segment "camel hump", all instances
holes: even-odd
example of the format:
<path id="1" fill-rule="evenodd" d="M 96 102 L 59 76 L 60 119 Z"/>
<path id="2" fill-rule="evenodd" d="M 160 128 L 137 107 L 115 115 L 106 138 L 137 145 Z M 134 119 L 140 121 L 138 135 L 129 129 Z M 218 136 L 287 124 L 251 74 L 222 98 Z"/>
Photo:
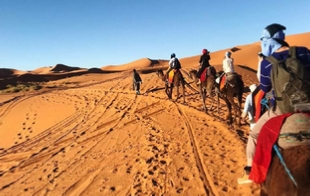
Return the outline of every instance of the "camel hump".
<path id="1" fill-rule="evenodd" d="M 310 114 L 302 113 L 296 113 L 286 118 L 286 119 L 282 126 L 278 141 L 278 143 L 281 148 L 286 149 L 294 146 L 305 145 L 309 145 L 310 147 L 310 128 L 309 130 L 310 124 Z"/>

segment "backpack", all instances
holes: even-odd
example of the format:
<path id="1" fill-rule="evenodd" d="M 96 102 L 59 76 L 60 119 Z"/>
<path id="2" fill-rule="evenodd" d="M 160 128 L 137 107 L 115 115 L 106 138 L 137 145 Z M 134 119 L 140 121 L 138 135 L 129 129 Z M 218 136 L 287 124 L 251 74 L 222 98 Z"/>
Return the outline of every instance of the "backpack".
<path id="1" fill-rule="evenodd" d="M 181 65 L 178 59 L 176 57 L 173 63 L 173 68 L 176 69 L 181 69 Z"/>
<path id="2" fill-rule="evenodd" d="M 310 103 L 310 73 L 305 67 L 299 59 L 297 59 L 296 52 L 296 47 L 289 47 L 289 55 L 287 59 L 283 60 L 279 60 L 272 56 L 266 57 L 266 60 L 272 63 L 271 78 L 272 85 L 274 92 L 274 97 L 276 101 L 276 105 L 282 113 L 294 112 L 294 105 L 301 103 Z"/>

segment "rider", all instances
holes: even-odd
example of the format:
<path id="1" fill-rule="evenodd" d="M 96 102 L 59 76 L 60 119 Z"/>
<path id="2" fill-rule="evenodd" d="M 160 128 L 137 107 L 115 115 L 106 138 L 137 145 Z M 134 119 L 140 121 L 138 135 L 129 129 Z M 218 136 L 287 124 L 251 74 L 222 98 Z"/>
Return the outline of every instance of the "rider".
<path id="1" fill-rule="evenodd" d="M 229 51 L 228 50 L 225 54 L 225 56 L 223 62 L 223 70 L 224 72 L 227 76 L 235 72 L 234 69 L 234 60 L 235 59 L 231 58 L 231 52 Z"/>
<path id="2" fill-rule="evenodd" d="M 197 74 L 197 78 L 199 79 L 197 83 L 198 84 L 200 84 L 201 83 L 200 78 L 202 73 L 206 68 L 210 67 L 210 65 L 209 61 L 211 58 L 209 54 L 210 53 L 207 49 L 203 49 L 202 51 L 202 55 L 200 57 L 199 64 L 199 68 Z"/>
<path id="3" fill-rule="evenodd" d="M 168 79 L 170 71 L 172 70 L 179 71 L 181 69 L 181 65 L 178 59 L 178 57 L 177 59 L 175 53 L 172 53 L 170 57 L 169 66 L 169 67 L 166 73 L 165 78 Z"/>
<path id="4" fill-rule="evenodd" d="M 285 42 L 285 35 L 283 31 L 287 28 L 279 24 L 271 24 L 264 29 L 263 34 L 261 40 L 261 46 L 263 55 L 267 57 L 271 55 L 272 56 L 279 60 L 285 60 L 289 55 L 288 48 L 289 50 L 288 43 Z M 245 175 L 241 178 L 238 179 L 238 183 L 241 184 L 251 183 L 253 181 L 249 179 L 249 177 L 256 148 L 257 138 L 263 126 L 269 119 L 277 116 L 283 114 L 276 105 L 274 97 L 271 99 L 272 109 L 264 113 L 250 132 L 247 144 L 246 150 L 247 164 L 245 168 Z M 266 93 L 272 90 L 271 75 L 271 70 L 272 64 L 264 58 L 260 56 L 260 76 L 259 80 L 261 89 Z M 305 66 L 310 67 L 310 52 L 307 48 L 303 47 L 297 47 L 296 54 L 297 57 Z"/>
<path id="5" fill-rule="evenodd" d="M 140 84 L 142 84 L 142 80 L 140 76 L 137 72 L 136 69 L 133 69 L 133 90 L 135 90 L 137 95 L 141 94 L 140 93 Z"/>
<path id="6" fill-rule="evenodd" d="M 255 124 L 254 115 L 253 104 L 254 104 L 252 100 L 253 100 L 253 92 L 256 90 L 257 86 L 256 84 L 251 84 L 249 88 L 251 93 L 248 96 L 247 94 L 246 100 L 244 105 L 244 109 L 241 117 L 242 117 L 243 122 L 246 116 L 248 116 L 250 123 L 250 130 L 252 130 Z"/>
<path id="7" fill-rule="evenodd" d="M 235 78 L 233 76 L 236 74 L 234 70 L 234 60 L 235 59 L 231 58 L 231 52 L 229 51 L 228 50 L 225 54 L 225 56 L 223 62 L 223 70 L 226 75 L 226 81 L 225 83 L 229 82 L 234 83 L 236 83 L 231 81 Z"/>

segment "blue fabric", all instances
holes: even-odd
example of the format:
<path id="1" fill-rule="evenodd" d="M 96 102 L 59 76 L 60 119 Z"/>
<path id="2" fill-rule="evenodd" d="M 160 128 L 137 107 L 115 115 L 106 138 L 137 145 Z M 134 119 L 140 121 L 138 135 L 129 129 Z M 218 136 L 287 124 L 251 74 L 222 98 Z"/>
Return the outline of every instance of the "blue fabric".
<path id="1" fill-rule="evenodd" d="M 252 121 L 254 117 L 253 108 L 252 98 L 252 94 L 251 92 L 248 96 L 247 94 L 246 100 L 244 106 L 244 108 L 243 113 L 247 113 L 249 117 L 249 120 Z"/>
<path id="2" fill-rule="evenodd" d="M 263 34 L 261 38 L 261 46 L 262 52 L 265 56 L 269 56 L 282 46 L 282 45 L 275 40 L 276 39 L 283 40 L 284 42 L 285 36 L 285 35 L 283 31 L 279 31 L 273 35 L 273 37 L 270 36 L 269 32 L 265 29 L 264 28 Z"/>
<path id="3" fill-rule="evenodd" d="M 261 62 L 260 67 L 260 86 L 262 90 L 266 93 L 268 93 L 272 88 L 271 80 L 270 75 L 272 64 L 268 61 L 265 59 Z M 305 47 L 297 47 L 296 51 L 296 55 L 299 60 L 310 70 L 310 51 Z M 285 51 L 272 53 L 272 56 L 279 60 L 283 60 L 287 58 L 288 56 L 289 51 L 287 50 Z M 274 100 L 274 99 L 271 100 L 273 106 Z"/>

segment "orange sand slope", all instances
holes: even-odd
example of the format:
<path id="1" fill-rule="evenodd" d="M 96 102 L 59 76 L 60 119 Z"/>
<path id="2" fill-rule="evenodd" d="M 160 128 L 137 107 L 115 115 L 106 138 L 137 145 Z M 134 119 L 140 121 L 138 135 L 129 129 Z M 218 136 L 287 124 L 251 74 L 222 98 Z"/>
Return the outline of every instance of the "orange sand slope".
<path id="1" fill-rule="evenodd" d="M 163 90 L 164 84 L 153 72 L 144 70 L 167 67 L 167 61 L 158 61 L 143 59 L 117 67 L 93 68 L 93 70 L 101 70 L 105 73 L 91 73 L 86 70 L 73 70 L 66 73 L 50 73 L 51 69 L 22 74 L 18 77 L 59 76 L 57 81 L 42 82 L 43 88 L 37 91 L 33 91 L 0 95 L 0 195 L 163 195 L 259 195 L 259 188 L 256 184 L 238 185 L 236 179 L 242 175 L 245 159 L 245 148 L 249 125 L 244 123 L 240 128 L 227 126 L 224 119 L 227 109 L 222 100 L 220 113 L 210 110 L 208 114 L 201 111 L 202 103 L 196 87 L 186 73 L 197 66 L 199 55 L 181 59 L 185 79 L 194 89 L 186 88 L 186 104 L 169 100 Z M 259 48 L 256 43 L 237 47 L 241 49 L 233 54 L 236 61 L 240 66 L 236 66 L 237 72 L 241 74 L 246 86 L 256 81 L 255 72 L 247 67 L 255 69 Z M 133 68 L 141 69 L 143 83 L 141 87 L 141 95 L 136 96 L 132 88 L 131 72 Z M 223 55 L 226 50 L 211 53 L 212 64 L 220 66 Z M 82 75 L 71 77 L 61 77 L 72 72 L 83 72 Z M 298 40 L 300 35 L 296 35 L 294 40 Z M 206 104 L 210 105 L 209 98 Z"/>

